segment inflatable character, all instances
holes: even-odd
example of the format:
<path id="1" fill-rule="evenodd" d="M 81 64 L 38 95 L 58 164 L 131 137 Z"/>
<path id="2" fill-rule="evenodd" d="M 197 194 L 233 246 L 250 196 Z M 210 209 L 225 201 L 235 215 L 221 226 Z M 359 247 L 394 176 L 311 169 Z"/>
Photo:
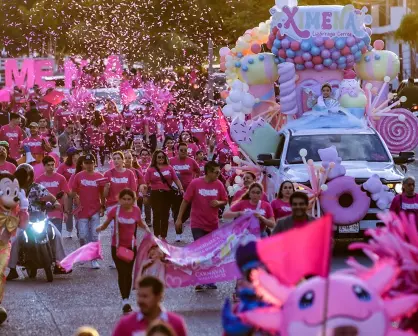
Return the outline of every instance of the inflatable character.
<path id="1" fill-rule="evenodd" d="M 262 297 L 265 302 L 270 303 L 273 307 L 259 308 L 237 314 L 243 322 L 276 335 L 279 331 L 281 336 L 314 336 L 323 334 L 324 323 L 324 312 L 326 312 L 325 334 L 330 335 L 347 333 L 361 335 L 386 336 L 398 336 L 415 335 L 412 333 L 394 328 L 391 323 L 412 312 L 418 307 L 418 295 L 407 295 L 394 299 L 383 299 L 382 295 L 386 293 L 387 289 L 396 278 L 399 272 L 399 268 L 389 262 L 383 262 L 375 265 L 369 276 L 362 279 L 351 275 L 336 273 L 330 275 L 328 279 L 320 277 L 313 277 L 294 288 L 284 286 L 273 276 L 262 270 L 253 270 L 252 275 L 252 281 L 258 295 Z M 328 303 L 325 309 L 326 298 Z"/>
<path id="2" fill-rule="evenodd" d="M 11 174 L 2 173 L 0 176 L 0 275 L 1 279 L 0 286 L 0 304 L 4 296 L 5 284 L 5 270 L 7 266 L 9 258 L 11 246 L 10 240 L 16 233 L 17 227 L 24 229 L 28 222 L 28 215 L 27 211 L 29 204 L 24 191 L 20 190 L 18 180 Z M 4 322 L 7 318 L 7 312 L 0 306 L 0 324 Z"/>

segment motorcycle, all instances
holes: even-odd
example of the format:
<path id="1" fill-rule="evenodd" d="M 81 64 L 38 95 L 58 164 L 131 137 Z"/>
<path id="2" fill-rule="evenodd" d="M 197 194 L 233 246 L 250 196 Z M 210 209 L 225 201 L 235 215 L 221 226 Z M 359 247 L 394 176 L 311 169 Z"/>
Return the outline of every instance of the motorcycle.
<path id="1" fill-rule="evenodd" d="M 20 236 L 21 241 L 19 255 L 19 264 L 25 268 L 28 274 L 29 278 L 36 278 L 38 269 L 44 269 L 48 283 L 53 281 L 53 273 L 52 269 L 53 265 L 53 259 L 52 246 L 55 235 L 54 231 L 50 225 L 45 211 L 36 211 L 29 214 L 29 222 L 27 227 L 22 236 Z M 47 203 L 46 208 L 53 207 L 51 203 Z"/>

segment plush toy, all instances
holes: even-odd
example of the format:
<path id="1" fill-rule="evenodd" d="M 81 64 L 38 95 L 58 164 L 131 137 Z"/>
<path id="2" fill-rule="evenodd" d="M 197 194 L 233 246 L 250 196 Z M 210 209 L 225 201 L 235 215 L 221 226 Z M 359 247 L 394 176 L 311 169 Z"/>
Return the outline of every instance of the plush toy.
<path id="1" fill-rule="evenodd" d="M 0 286 L 0 305 L 4 295 L 5 285 L 5 275 L 4 273 L 8 263 L 11 247 L 10 240 L 15 234 L 18 227 L 24 229 L 28 222 L 28 215 L 27 211 L 29 204 L 24 191 L 20 190 L 19 183 L 17 179 L 11 174 L 2 174 L 0 176 L 0 275 L 1 279 Z M 7 314 L 4 308 L 0 307 L 0 324 L 4 322 L 7 318 Z"/>
<path id="2" fill-rule="evenodd" d="M 256 270 L 252 272 L 252 280 L 257 293 L 266 302 L 272 305 L 271 307 L 259 308 L 237 314 L 241 322 L 251 325 L 258 329 L 274 334 L 280 333 L 281 336 L 314 336 L 323 334 L 324 324 L 324 312 L 326 312 L 325 334 L 330 335 L 347 333 L 361 335 L 386 336 L 406 336 L 415 334 L 392 327 L 392 322 L 396 321 L 403 316 L 413 312 L 418 304 L 418 295 L 407 295 L 394 299 L 382 299 L 389 285 L 396 279 L 399 269 L 390 262 L 383 262 L 375 265 L 373 271 L 364 279 L 345 274 L 334 273 L 327 279 L 320 277 L 314 277 L 293 288 L 284 286 L 273 276 L 262 270 Z M 328 302 L 325 309 L 325 298 Z"/>
<path id="3" fill-rule="evenodd" d="M 318 150 L 318 153 L 322 161 L 322 166 L 326 169 L 328 169 L 331 162 L 335 164 L 333 168 L 331 168 L 328 174 L 327 179 L 327 180 L 331 180 L 337 177 L 343 176 L 346 174 L 346 170 L 344 166 L 341 165 L 342 159 L 342 158 L 338 156 L 338 153 L 335 146 L 334 145 L 330 146 L 330 147 Z"/>
<path id="4" fill-rule="evenodd" d="M 379 209 L 384 210 L 389 208 L 395 196 L 389 189 L 387 186 L 382 184 L 378 175 L 374 174 L 363 184 L 363 188 L 371 194 L 371 198 L 375 201 Z"/>
<path id="5" fill-rule="evenodd" d="M 363 108 L 366 106 L 367 100 L 364 92 L 361 88 L 359 83 L 353 70 L 344 70 L 344 78 L 341 82 L 339 86 L 339 101 L 341 106 L 347 108 Z"/>

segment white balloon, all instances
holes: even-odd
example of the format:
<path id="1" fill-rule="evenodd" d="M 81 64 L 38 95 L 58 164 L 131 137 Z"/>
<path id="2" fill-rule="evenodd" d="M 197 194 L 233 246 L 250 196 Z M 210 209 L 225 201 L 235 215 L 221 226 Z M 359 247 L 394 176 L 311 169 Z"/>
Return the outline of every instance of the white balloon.
<path id="1" fill-rule="evenodd" d="M 234 156 L 233 158 L 233 162 L 237 164 L 241 163 L 241 159 L 237 156 Z"/>
<path id="2" fill-rule="evenodd" d="M 237 184 L 234 184 L 233 188 L 235 192 L 239 191 L 241 188 L 242 187 Z"/>
<path id="3" fill-rule="evenodd" d="M 230 171 L 232 167 L 231 166 L 230 164 L 226 164 L 224 167 L 225 171 Z"/>
<path id="4" fill-rule="evenodd" d="M 234 186 L 229 186 L 227 189 L 230 194 L 234 189 L 233 188 L 233 187 Z"/>
<path id="5" fill-rule="evenodd" d="M 242 104 L 240 100 L 239 102 L 235 103 L 232 104 L 232 109 L 233 107 L 234 112 L 241 112 L 242 108 Z"/>
<path id="6" fill-rule="evenodd" d="M 241 184 L 242 182 L 242 178 L 240 176 L 236 176 L 234 180 L 235 183 L 237 184 Z"/>
<path id="7" fill-rule="evenodd" d="M 244 82 L 242 86 L 242 91 L 247 92 L 249 91 L 249 85 L 248 84 Z"/>
<path id="8" fill-rule="evenodd" d="M 228 105 L 232 105 L 233 103 L 229 95 L 226 100 L 226 102 Z"/>
<path id="9" fill-rule="evenodd" d="M 235 170 L 237 171 L 235 171 L 237 175 L 241 175 L 242 174 L 242 170 L 238 169 Z"/>
<path id="10" fill-rule="evenodd" d="M 233 103 L 237 103 L 241 101 L 242 99 L 242 92 L 237 90 L 233 90 L 231 91 L 229 96 L 231 100 Z"/>
<path id="11" fill-rule="evenodd" d="M 232 107 L 232 105 L 228 105 L 224 106 L 222 110 L 224 115 L 227 117 L 232 117 L 234 113 L 234 111 Z"/>
<path id="12" fill-rule="evenodd" d="M 243 96 L 242 102 L 243 106 L 248 108 L 252 108 L 254 106 L 255 102 L 255 98 L 251 94 L 247 93 Z"/>
<path id="13" fill-rule="evenodd" d="M 243 107 L 242 110 L 242 112 L 244 115 L 248 115 L 252 113 L 252 108 Z"/>
<path id="14" fill-rule="evenodd" d="M 243 82 L 242 82 L 239 80 L 235 80 L 232 84 L 232 89 L 237 90 L 242 90 L 243 86 Z"/>

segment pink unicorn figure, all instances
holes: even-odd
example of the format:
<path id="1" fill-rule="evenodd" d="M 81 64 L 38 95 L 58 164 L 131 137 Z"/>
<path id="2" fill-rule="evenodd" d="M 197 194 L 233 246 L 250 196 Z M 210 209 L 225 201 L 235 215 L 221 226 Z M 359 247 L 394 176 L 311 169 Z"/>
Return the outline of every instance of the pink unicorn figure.
<path id="1" fill-rule="evenodd" d="M 367 279 L 363 279 L 342 273 L 334 273 L 327 279 L 319 277 L 314 277 L 293 288 L 284 286 L 274 277 L 263 270 L 254 270 L 252 274 L 252 281 L 258 295 L 262 297 L 264 301 L 272 305 L 271 307 L 259 308 L 238 314 L 241 321 L 254 327 L 273 334 L 280 333 L 281 336 L 313 336 L 322 335 L 324 324 L 324 312 L 326 312 L 326 335 L 333 335 L 338 331 L 350 330 L 361 336 L 371 335 L 376 336 L 400 336 L 415 335 L 413 333 L 392 327 L 392 323 L 405 315 L 413 312 L 418 306 L 418 295 L 407 295 L 394 299 L 383 299 L 382 297 L 398 275 L 399 269 L 390 262 L 382 262 L 375 265 L 372 272 Z M 325 309 L 326 288 L 328 286 L 328 303 Z"/>

